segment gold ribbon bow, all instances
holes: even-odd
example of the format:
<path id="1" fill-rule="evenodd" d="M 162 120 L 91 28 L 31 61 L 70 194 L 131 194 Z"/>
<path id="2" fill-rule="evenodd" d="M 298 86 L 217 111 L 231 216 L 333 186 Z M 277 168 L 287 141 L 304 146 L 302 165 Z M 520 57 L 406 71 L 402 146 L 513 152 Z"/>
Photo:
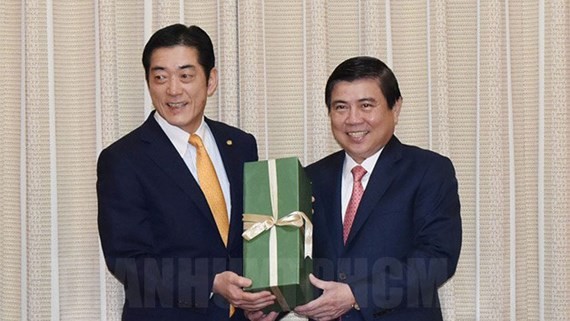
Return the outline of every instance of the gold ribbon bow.
<path id="1" fill-rule="evenodd" d="M 312 223 L 305 213 L 299 211 L 295 211 L 277 220 L 272 216 L 256 214 L 243 214 L 244 229 L 246 230 L 242 234 L 243 238 L 249 241 L 276 226 L 288 226 L 300 228 L 304 226 L 304 257 L 312 257 L 312 253 L 313 241 L 312 242 L 313 228 Z"/>

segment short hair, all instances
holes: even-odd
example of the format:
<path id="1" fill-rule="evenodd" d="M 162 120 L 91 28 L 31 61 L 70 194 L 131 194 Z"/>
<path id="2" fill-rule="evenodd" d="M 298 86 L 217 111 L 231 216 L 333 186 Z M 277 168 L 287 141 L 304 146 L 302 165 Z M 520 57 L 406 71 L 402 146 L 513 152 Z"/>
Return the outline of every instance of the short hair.
<path id="1" fill-rule="evenodd" d="M 376 79 L 390 109 L 392 109 L 397 101 L 401 98 L 401 95 L 397 80 L 391 69 L 383 62 L 377 58 L 366 56 L 358 56 L 347 59 L 336 67 L 327 80 L 325 92 L 325 102 L 329 112 L 331 109 L 331 98 L 332 92 L 336 84 L 342 81 L 350 82 L 361 79 Z"/>
<path id="2" fill-rule="evenodd" d="M 198 53 L 198 62 L 204 70 L 208 81 L 210 73 L 215 64 L 215 59 L 213 45 L 211 39 L 205 31 L 199 27 L 194 25 L 188 27 L 182 24 L 173 24 L 156 31 L 149 39 L 144 48 L 142 57 L 142 61 L 145 71 L 145 79 L 148 81 L 150 69 L 150 62 L 152 54 L 156 49 L 168 47 L 173 47 L 179 45 L 195 48 Z"/>

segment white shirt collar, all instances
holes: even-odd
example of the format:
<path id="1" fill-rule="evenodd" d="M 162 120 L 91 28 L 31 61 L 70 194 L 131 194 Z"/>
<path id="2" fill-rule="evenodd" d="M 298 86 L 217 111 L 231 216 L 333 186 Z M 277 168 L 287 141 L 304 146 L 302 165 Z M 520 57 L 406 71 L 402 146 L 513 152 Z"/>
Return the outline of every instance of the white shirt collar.
<path id="1" fill-rule="evenodd" d="M 360 164 L 356 163 L 345 151 L 345 158 L 342 171 L 341 194 L 341 203 L 342 209 L 341 216 L 343 220 L 349 201 L 352 192 L 353 186 L 353 176 L 351 172 L 353 167 Z M 366 169 L 367 173 L 363 177 L 361 182 L 365 190 L 372 172 L 383 149 L 383 148 L 377 152 L 366 159 L 360 165 Z"/>
<path id="2" fill-rule="evenodd" d="M 183 157 L 187 150 L 189 146 L 188 141 L 191 134 L 176 126 L 172 125 L 165 120 L 157 111 L 154 114 L 155 119 L 173 144 L 180 156 Z M 200 125 L 195 133 L 197 134 L 204 140 L 207 125 L 204 120 L 203 116 Z"/>
<path id="3" fill-rule="evenodd" d="M 352 181 L 352 174 L 351 172 L 352 168 L 358 165 L 361 165 L 367 172 L 363 178 L 363 184 L 365 184 L 370 176 L 384 147 L 382 147 L 379 151 L 367 158 L 360 164 L 355 161 L 352 158 L 349 154 L 345 152 L 345 158 L 343 168 L 343 179 L 346 180 Z"/>

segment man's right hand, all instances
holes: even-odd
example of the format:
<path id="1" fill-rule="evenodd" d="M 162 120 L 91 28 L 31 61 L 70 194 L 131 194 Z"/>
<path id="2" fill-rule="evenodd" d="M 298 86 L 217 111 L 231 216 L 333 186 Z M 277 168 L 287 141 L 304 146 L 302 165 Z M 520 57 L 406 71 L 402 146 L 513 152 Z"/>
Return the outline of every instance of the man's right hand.
<path id="1" fill-rule="evenodd" d="M 248 311 L 258 311 L 274 303 L 276 297 L 268 291 L 264 291 L 255 293 L 245 292 L 243 288 L 251 286 L 252 281 L 250 279 L 240 276 L 233 272 L 229 271 L 225 271 L 216 275 L 214 278 L 212 292 L 223 296 L 232 306 Z M 259 320 L 269 321 L 273 319 L 262 319 Z"/>

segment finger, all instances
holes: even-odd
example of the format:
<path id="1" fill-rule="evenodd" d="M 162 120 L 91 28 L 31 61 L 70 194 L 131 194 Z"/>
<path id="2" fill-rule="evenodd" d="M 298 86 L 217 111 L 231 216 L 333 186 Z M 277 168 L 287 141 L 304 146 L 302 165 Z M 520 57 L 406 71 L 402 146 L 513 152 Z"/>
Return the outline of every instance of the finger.
<path id="1" fill-rule="evenodd" d="M 279 314 L 276 312 L 270 312 L 267 316 L 266 315 L 264 319 L 263 317 L 263 321 L 272 321 L 276 320 L 276 319 Z"/>
<path id="2" fill-rule="evenodd" d="M 275 299 L 274 295 L 262 296 L 254 296 L 250 294 L 249 296 L 244 295 L 239 299 L 232 303 L 244 309 L 250 310 L 252 311 L 259 310 L 265 307 L 274 303 Z M 249 294 L 248 292 L 244 294 Z"/>
<path id="3" fill-rule="evenodd" d="M 254 292 L 256 293 L 248 292 L 242 292 L 240 299 L 241 301 L 250 302 L 260 301 L 273 300 L 275 299 L 275 297 L 271 292 L 265 291 L 261 291 L 263 292 Z"/>
<path id="4" fill-rule="evenodd" d="M 316 277 L 311 273 L 310 275 L 309 273 L 309 279 L 311 283 L 311 284 L 320 289 L 325 289 L 326 285 L 327 282 L 319 279 Z"/>
<path id="5" fill-rule="evenodd" d="M 295 312 L 299 314 L 305 315 L 312 316 L 318 308 L 322 305 L 321 302 L 322 301 L 321 297 L 318 298 L 304 305 L 298 306 L 294 309 Z"/>
<path id="6" fill-rule="evenodd" d="M 252 280 L 249 279 L 241 276 L 236 275 L 232 280 L 232 283 L 238 287 L 243 288 L 250 287 L 252 284 Z"/>
<path id="7" fill-rule="evenodd" d="M 239 305 L 239 307 L 245 310 L 249 310 L 254 311 L 263 309 L 270 305 L 274 303 L 274 301 L 257 301 L 259 302 L 251 303 L 244 303 Z"/>
<path id="8" fill-rule="evenodd" d="M 337 310 L 338 306 L 331 300 L 335 295 L 330 292 L 326 292 L 314 300 L 304 305 L 296 307 L 294 310 L 297 313 L 303 315 L 308 316 L 313 319 L 327 319 L 336 310 Z M 320 280 L 316 278 L 315 279 L 317 282 L 328 283 L 328 282 Z"/>
<path id="9" fill-rule="evenodd" d="M 247 293 L 260 298 L 263 297 L 275 297 L 271 292 L 267 291 L 263 291 L 259 292 L 245 292 Z"/>
<path id="10" fill-rule="evenodd" d="M 255 321 L 263 320 L 265 315 L 264 314 L 262 311 L 257 311 L 253 312 L 245 311 L 245 313 L 246 317 L 250 320 Z"/>

